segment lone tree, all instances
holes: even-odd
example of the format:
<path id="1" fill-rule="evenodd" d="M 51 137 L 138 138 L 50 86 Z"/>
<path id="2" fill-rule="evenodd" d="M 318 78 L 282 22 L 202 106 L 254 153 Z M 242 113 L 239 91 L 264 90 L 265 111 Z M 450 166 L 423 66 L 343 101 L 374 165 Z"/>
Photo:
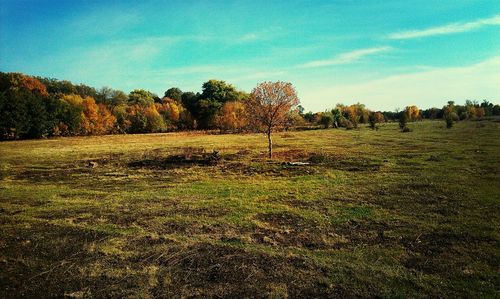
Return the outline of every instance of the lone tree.
<path id="1" fill-rule="evenodd" d="M 253 90 L 247 103 L 247 107 L 248 115 L 253 116 L 257 127 L 262 130 L 267 134 L 268 140 L 269 158 L 272 158 L 272 139 L 271 137 L 272 131 L 279 127 L 284 125 L 287 120 L 288 113 L 299 104 L 299 100 L 297 96 L 296 92 L 291 83 L 277 81 L 279 82 L 264 82 L 257 85 Z"/>

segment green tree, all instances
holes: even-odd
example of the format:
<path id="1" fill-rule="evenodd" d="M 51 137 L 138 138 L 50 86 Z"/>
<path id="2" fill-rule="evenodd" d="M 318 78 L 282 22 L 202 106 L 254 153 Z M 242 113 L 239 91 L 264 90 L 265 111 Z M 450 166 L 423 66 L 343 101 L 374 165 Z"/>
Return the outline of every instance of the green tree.
<path id="1" fill-rule="evenodd" d="M 331 112 L 325 112 L 323 113 L 322 114 L 319 123 L 324 126 L 325 129 L 329 128 L 333 123 L 333 116 Z"/>
<path id="2" fill-rule="evenodd" d="M 408 116 L 406 112 L 405 111 L 401 111 L 400 113 L 399 111 L 399 118 L 398 123 L 399 121 L 399 126 L 402 132 L 404 132 L 408 130 L 407 125 L 408 120 Z"/>
<path id="3" fill-rule="evenodd" d="M 164 93 L 164 96 L 174 100 L 178 102 L 181 102 L 183 93 L 180 88 L 175 87 L 173 87 L 169 89 Z"/>
<path id="4" fill-rule="evenodd" d="M 222 103 L 222 104 L 228 101 L 234 101 L 238 100 L 239 94 L 236 90 L 232 85 L 228 84 L 224 81 L 218 80 L 213 80 L 213 79 L 206 82 L 202 84 L 202 91 L 200 99 L 210 99 L 217 102 Z"/>
<path id="5" fill-rule="evenodd" d="M 131 91 L 129 95 L 129 104 L 137 104 L 143 106 L 149 106 L 153 104 L 154 102 L 154 95 L 150 92 L 143 89 L 136 89 L 132 91 Z"/>

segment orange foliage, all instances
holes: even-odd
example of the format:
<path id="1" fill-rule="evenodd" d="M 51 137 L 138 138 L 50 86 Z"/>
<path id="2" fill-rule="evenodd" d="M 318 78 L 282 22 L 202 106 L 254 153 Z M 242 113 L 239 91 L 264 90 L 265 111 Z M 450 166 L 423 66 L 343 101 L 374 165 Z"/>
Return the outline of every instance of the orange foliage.
<path id="1" fill-rule="evenodd" d="M 339 109 L 344 117 L 348 119 L 352 124 L 355 128 L 360 123 L 367 123 L 369 119 L 370 112 L 369 110 L 365 108 L 364 104 L 357 103 L 349 106 L 347 106 L 340 104 L 337 105 L 337 109 Z"/>
<path id="2" fill-rule="evenodd" d="M 422 118 L 421 113 L 418 107 L 414 105 L 410 106 L 408 106 L 405 108 L 405 112 L 409 121 L 416 121 L 421 119 Z"/>
<path id="3" fill-rule="evenodd" d="M 183 109 L 183 107 L 176 101 L 167 97 L 164 97 L 161 104 L 157 103 L 155 104 L 156 108 L 157 111 L 162 115 L 163 115 L 166 120 L 172 123 L 176 123 L 179 121 L 181 113 Z"/>
<path id="4" fill-rule="evenodd" d="M 376 123 L 383 123 L 385 122 L 385 118 L 383 114 L 380 112 L 375 112 L 374 116 L 375 118 Z"/>
<path id="5" fill-rule="evenodd" d="M 263 126 L 268 134 L 269 135 L 272 129 L 276 127 L 281 127 L 286 122 L 288 113 L 294 106 L 298 105 L 299 101 L 296 92 L 291 83 L 288 83 L 279 81 L 277 82 L 264 82 L 259 84 L 252 92 L 250 98 L 247 102 L 246 108 L 249 115 L 252 115 L 252 120 L 256 121 L 257 128 Z"/>
<path id="6" fill-rule="evenodd" d="M 239 102 L 226 102 L 222 108 L 217 118 L 216 122 L 218 127 L 224 130 L 233 130 L 238 131 L 243 129 L 247 124 L 247 119 L 245 111 L 245 107 L 243 103 Z"/>
<path id="7" fill-rule="evenodd" d="M 87 135 L 99 135 L 109 133 L 111 132 L 116 122 L 116 117 L 113 115 L 111 113 L 106 106 L 101 104 L 97 105 L 95 101 L 92 97 L 86 97 L 82 102 L 82 109 L 83 107 L 80 130 L 82 134 Z"/>
<path id="8" fill-rule="evenodd" d="M 22 87 L 26 88 L 32 92 L 37 92 L 41 95 L 43 96 L 47 96 L 49 95 L 47 91 L 46 86 L 37 79 L 35 78 L 23 75 L 23 79 L 21 82 Z"/>
<path id="9" fill-rule="evenodd" d="M 485 109 L 482 107 L 476 107 L 475 110 L 475 117 L 478 118 L 483 118 L 485 115 Z"/>

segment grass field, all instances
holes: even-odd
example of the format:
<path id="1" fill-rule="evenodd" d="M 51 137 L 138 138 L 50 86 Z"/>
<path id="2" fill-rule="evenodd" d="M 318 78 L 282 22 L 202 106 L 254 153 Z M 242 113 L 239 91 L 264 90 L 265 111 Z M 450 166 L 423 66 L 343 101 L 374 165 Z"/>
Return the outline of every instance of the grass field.
<path id="1" fill-rule="evenodd" d="M 500 297 L 500 122 L 461 122 L 448 131 L 441 122 L 410 123 L 413 132 L 400 134 L 396 124 L 383 125 L 376 132 L 365 128 L 349 131 L 336 129 L 279 133 L 274 134 L 275 156 L 272 161 L 266 159 L 266 139 L 264 135 L 210 135 L 198 133 L 181 133 L 68 138 L 0 143 L 0 297 L 42 297 L 56 296 L 83 297 L 304 297 Z M 223 160 L 216 165 L 204 165 L 178 160 L 201 146 L 207 151 L 218 150 Z M 311 164 L 302 166 L 288 165 L 285 161 L 305 161 Z M 97 162 L 97 167 L 89 168 L 89 162 Z"/>

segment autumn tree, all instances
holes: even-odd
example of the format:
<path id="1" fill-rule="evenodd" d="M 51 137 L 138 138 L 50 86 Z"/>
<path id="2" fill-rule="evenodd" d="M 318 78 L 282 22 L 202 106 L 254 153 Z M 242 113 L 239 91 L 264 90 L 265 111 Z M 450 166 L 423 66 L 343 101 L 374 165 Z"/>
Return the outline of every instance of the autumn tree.
<path id="1" fill-rule="evenodd" d="M 253 119 L 258 127 L 263 129 L 267 136 L 268 142 L 269 158 L 272 158 L 272 140 L 271 135 L 273 130 L 283 125 L 283 124 L 287 119 L 287 113 L 299 104 L 299 100 L 297 96 L 296 92 L 291 83 L 277 81 L 279 82 L 264 82 L 259 84 L 254 88 L 246 105 L 249 115 L 252 115 Z"/>
<path id="2" fill-rule="evenodd" d="M 177 126 L 180 119 L 181 114 L 184 109 L 182 106 L 182 104 L 175 100 L 164 96 L 161 103 L 155 103 L 156 110 L 160 113 L 164 119 L 166 125 Z"/>
<path id="3" fill-rule="evenodd" d="M 217 115 L 216 123 L 219 128 L 225 131 L 240 131 L 246 127 L 247 123 L 247 118 L 244 103 L 237 101 L 231 101 L 225 103 L 221 109 L 218 116 Z"/>
<path id="4" fill-rule="evenodd" d="M 416 121 L 421 119 L 421 113 L 418 107 L 414 105 L 410 106 L 407 106 L 405 109 L 406 116 L 408 121 L 412 121 L 410 122 Z"/>
<path id="5" fill-rule="evenodd" d="M 375 112 L 374 115 L 376 123 L 383 123 L 385 122 L 385 118 L 383 114 L 384 113 L 379 112 Z"/>

